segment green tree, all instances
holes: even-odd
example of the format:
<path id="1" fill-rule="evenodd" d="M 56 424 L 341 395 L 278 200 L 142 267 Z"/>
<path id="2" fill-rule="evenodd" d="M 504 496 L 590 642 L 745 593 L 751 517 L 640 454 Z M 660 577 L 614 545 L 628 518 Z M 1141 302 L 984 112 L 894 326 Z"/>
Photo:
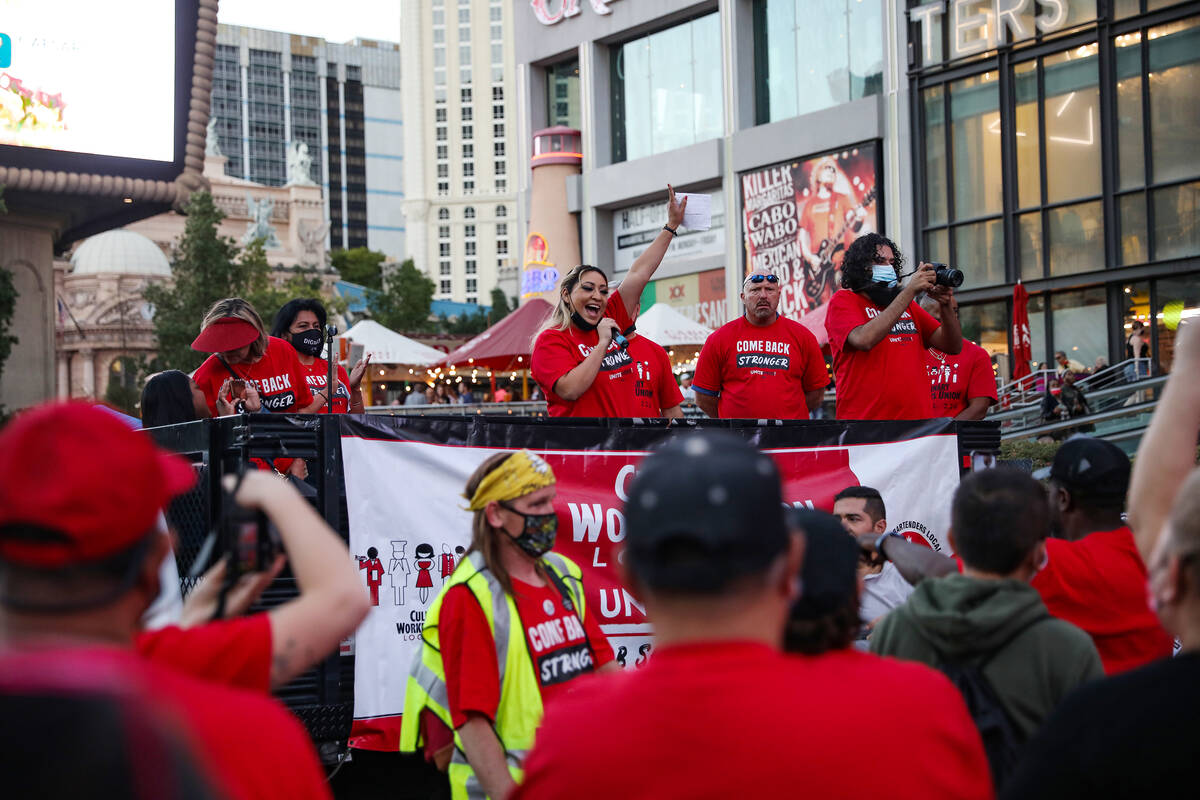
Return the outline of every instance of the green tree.
<path id="1" fill-rule="evenodd" d="M 199 365 L 205 356 L 192 350 L 190 344 L 197 334 L 204 314 L 219 299 L 247 294 L 253 283 L 265 287 L 269 280 L 248 272 L 238 258 L 239 248 L 232 238 L 218 236 L 217 228 L 224 215 L 215 205 L 209 192 L 199 192 L 193 195 L 185 209 L 187 217 L 184 232 L 174 248 L 172 263 L 173 282 L 148 287 L 143 295 L 154 309 L 154 324 L 158 345 L 153 370 L 173 368 L 189 371 Z M 250 270 L 266 269 L 265 254 L 260 264 L 251 259 Z"/>
<path id="2" fill-rule="evenodd" d="M 333 266 L 344 280 L 350 281 L 375 290 L 382 290 L 382 273 L 381 266 L 386 257 L 384 253 L 370 250 L 367 246 L 342 250 L 335 250 L 331 255 L 331 261 Z"/>
<path id="3" fill-rule="evenodd" d="M 489 317 L 487 313 L 481 310 L 473 314 L 462 314 L 450 320 L 444 314 L 438 319 L 443 331 L 447 333 L 473 335 L 483 332 L 489 325 Z"/>
<path id="4" fill-rule="evenodd" d="M 368 309 L 373 319 L 388 328 L 398 331 L 421 331 L 431 329 L 430 317 L 430 307 L 435 288 L 434 282 L 417 268 L 411 259 L 407 259 L 387 277 L 382 290 L 369 292 L 367 301 Z"/>
<path id="5" fill-rule="evenodd" d="M 155 310 L 154 323 L 159 349 L 149 371 L 173 368 L 191 371 L 206 357 L 192 350 L 190 344 L 197 334 L 204 315 L 216 300 L 235 296 L 242 297 L 254 305 L 269 330 L 275 314 L 282 304 L 296 297 L 312 297 L 322 301 L 332 315 L 346 310 L 344 300 L 322 296 L 322 276 L 314 269 L 295 271 L 282 286 L 277 286 L 262 240 L 254 240 L 241 249 L 233 239 L 217 235 L 218 226 L 224 215 L 215 205 L 209 192 L 194 194 L 185 210 L 187 218 L 184 232 L 174 248 L 172 267 L 173 281 L 168 285 L 154 285 L 146 289 L 145 297 Z"/>
<path id="6" fill-rule="evenodd" d="M 504 318 L 516 308 L 516 304 L 515 300 L 510 308 L 508 300 L 503 291 L 500 287 L 494 287 L 491 292 L 491 297 L 492 307 L 490 317 L 491 324 L 494 324 Z"/>

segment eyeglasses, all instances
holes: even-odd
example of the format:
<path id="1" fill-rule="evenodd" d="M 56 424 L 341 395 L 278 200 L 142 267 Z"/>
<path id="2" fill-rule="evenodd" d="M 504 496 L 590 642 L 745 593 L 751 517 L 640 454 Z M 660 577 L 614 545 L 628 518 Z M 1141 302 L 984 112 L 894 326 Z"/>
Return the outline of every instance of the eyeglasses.
<path id="1" fill-rule="evenodd" d="M 773 284 L 777 284 L 779 281 L 778 275 L 770 274 L 765 275 L 761 274 L 755 274 L 750 276 L 746 280 L 746 282 L 756 284 L 762 283 L 764 281 Z"/>

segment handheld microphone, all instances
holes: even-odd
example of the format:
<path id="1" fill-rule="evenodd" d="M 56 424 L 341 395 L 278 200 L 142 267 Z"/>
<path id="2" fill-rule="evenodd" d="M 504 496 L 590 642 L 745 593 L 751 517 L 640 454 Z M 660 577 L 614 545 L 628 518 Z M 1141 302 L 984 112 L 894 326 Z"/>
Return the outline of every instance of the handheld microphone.
<path id="1" fill-rule="evenodd" d="M 619 348 L 626 348 L 628 345 L 628 341 L 623 335 L 619 333 L 614 333 L 613 341 L 617 344 Z"/>

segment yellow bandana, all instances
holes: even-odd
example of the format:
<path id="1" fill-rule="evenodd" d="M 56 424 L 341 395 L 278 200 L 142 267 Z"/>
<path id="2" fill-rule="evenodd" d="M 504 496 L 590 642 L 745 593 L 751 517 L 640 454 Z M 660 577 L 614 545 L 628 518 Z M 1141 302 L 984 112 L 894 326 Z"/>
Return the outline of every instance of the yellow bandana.
<path id="1" fill-rule="evenodd" d="M 528 450 L 523 449 L 513 453 L 481 481 L 473 497 L 469 498 L 468 510 L 475 511 L 482 509 L 491 501 L 501 502 L 516 499 L 548 486 L 554 485 L 556 481 L 554 474 L 550 466 L 544 459 Z"/>

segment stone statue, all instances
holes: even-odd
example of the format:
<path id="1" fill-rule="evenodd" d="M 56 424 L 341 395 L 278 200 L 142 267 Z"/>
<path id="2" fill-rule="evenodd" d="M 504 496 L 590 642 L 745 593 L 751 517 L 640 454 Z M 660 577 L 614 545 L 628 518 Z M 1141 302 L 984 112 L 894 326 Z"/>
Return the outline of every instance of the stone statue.
<path id="1" fill-rule="evenodd" d="M 312 159 L 307 144 L 301 141 L 292 141 L 288 149 L 287 162 L 287 184 L 306 185 L 316 185 L 311 176 Z"/>
<path id="2" fill-rule="evenodd" d="M 298 237 L 303 248 L 302 263 L 311 266 L 321 265 L 323 261 L 324 240 L 329 230 L 330 226 L 329 222 L 313 223 L 303 219 L 298 225 Z"/>
<path id="3" fill-rule="evenodd" d="M 247 194 L 247 212 L 251 219 L 242 238 L 242 245 L 248 244 L 256 239 L 263 239 L 265 249 L 280 249 L 281 245 L 270 220 L 274 207 L 274 201 L 268 197 L 257 201 L 252 195 Z"/>
<path id="4" fill-rule="evenodd" d="M 206 130 L 206 156 L 222 156 L 224 155 L 219 146 L 219 139 L 216 127 L 216 118 L 210 115 Z"/>

